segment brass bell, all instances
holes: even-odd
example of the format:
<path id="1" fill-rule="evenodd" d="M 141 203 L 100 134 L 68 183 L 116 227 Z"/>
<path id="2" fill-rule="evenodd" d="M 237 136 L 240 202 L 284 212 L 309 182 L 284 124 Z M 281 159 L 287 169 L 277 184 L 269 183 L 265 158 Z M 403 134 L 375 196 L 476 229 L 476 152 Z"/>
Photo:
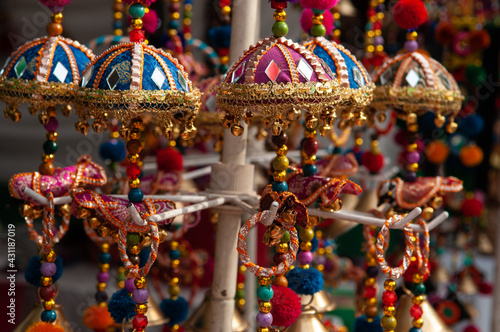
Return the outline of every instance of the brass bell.
<path id="1" fill-rule="evenodd" d="M 422 332 L 452 332 L 452 329 L 445 324 L 439 316 L 426 297 L 425 298 L 421 305 L 423 312 L 422 317 L 423 321 Z M 397 325 L 394 331 L 397 332 L 408 332 L 413 327 L 412 323 L 413 319 L 410 314 L 410 309 L 413 305 L 412 296 L 408 290 L 407 293 L 402 295 L 395 316 L 397 323 Z"/>
<path id="2" fill-rule="evenodd" d="M 306 307 L 302 309 L 302 312 L 294 323 L 290 327 L 285 330 L 288 332 L 309 332 L 313 331 L 316 332 L 328 332 L 329 330 L 323 323 L 319 317 L 317 312 L 314 308 L 310 307 Z"/>
<path id="3" fill-rule="evenodd" d="M 24 320 L 17 325 L 13 332 L 23 332 L 27 330 L 30 326 L 37 322 L 41 321 L 41 315 L 44 310 L 41 300 L 40 302 L 36 302 L 31 310 Z M 62 305 L 56 303 L 55 309 L 54 309 L 57 315 L 56 323 L 60 325 L 64 330 L 66 332 L 74 332 L 70 324 L 65 317 Z"/>
<path id="4" fill-rule="evenodd" d="M 449 282 L 449 277 L 448 273 L 446 269 L 443 265 L 439 264 L 432 272 L 431 277 L 430 277 L 433 282 L 438 284 L 442 283 L 446 283 Z"/>
<path id="5" fill-rule="evenodd" d="M 212 318 L 210 314 L 211 298 L 211 290 L 209 289 L 206 293 L 203 301 L 201 304 L 185 322 L 183 326 L 186 331 L 193 332 L 208 332 L 210 329 L 210 322 Z M 243 332 L 249 328 L 249 324 L 238 311 L 235 308 L 232 321 L 232 332 Z"/>
<path id="6" fill-rule="evenodd" d="M 147 304 L 148 309 L 145 315 L 147 316 L 148 320 L 148 326 L 159 326 L 163 325 L 169 321 L 169 319 L 165 317 L 162 311 L 157 303 L 151 295 L 151 291 L 149 296 Z M 133 328 L 131 320 L 122 324 L 122 328 L 126 328 L 131 329 Z"/>
<path id="7" fill-rule="evenodd" d="M 474 295 L 478 292 L 478 288 L 471 275 L 467 273 L 464 277 L 463 276 L 457 286 L 457 291 L 465 295 Z"/>
<path id="8" fill-rule="evenodd" d="M 477 237 L 477 246 L 478 250 L 481 254 L 488 255 L 492 255 L 494 252 L 494 248 L 490 239 L 486 233 L 487 232 L 479 232 L 478 236 Z"/>
<path id="9" fill-rule="evenodd" d="M 334 310 L 337 306 L 332 297 L 329 293 L 324 290 L 321 290 L 313 295 L 311 300 L 311 296 L 305 295 L 299 295 L 301 302 L 302 306 L 313 307 L 320 314 L 322 314 Z"/>

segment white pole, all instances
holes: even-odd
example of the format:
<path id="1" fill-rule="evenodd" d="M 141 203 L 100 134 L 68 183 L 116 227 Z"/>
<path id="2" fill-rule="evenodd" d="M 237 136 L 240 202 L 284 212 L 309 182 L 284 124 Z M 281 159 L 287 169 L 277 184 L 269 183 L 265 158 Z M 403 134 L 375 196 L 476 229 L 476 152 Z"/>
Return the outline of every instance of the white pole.
<path id="1" fill-rule="evenodd" d="M 495 252 L 496 264 L 495 280 L 493 284 L 494 285 L 494 296 L 493 313 L 500 313 L 500 225 L 497 224 L 495 225 L 496 229 L 496 248 Z M 496 314 L 493 314 L 493 321 L 492 332 L 500 332 L 500 315 Z M 497 209 L 494 210 L 490 212 L 493 213 L 497 216 L 490 218 L 490 223 L 492 222 L 491 220 L 497 221 L 500 214 L 500 211 Z"/>
<path id="2" fill-rule="evenodd" d="M 241 221 L 241 211 L 223 206 L 215 209 L 219 214 L 215 250 L 214 277 L 212 288 L 210 332 L 232 332 L 232 320 L 235 308 L 234 298 L 236 291 L 237 280 L 238 256 L 236 249 L 237 239 Z M 210 191 L 222 193 L 250 193 L 253 189 L 253 175 L 254 169 L 252 165 L 245 165 L 248 128 L 245 128 L 244 133 L 238 137 L 233 136 L 229 130 L 225 130 L 222 155 L 222 164 L 213 164 L 212 169 Z M 256 28 L 260 2 L 255 0 L 232 0 L 232 22 L 231 45 L 229 57 L 229 64 L 235 63 L 247 48 L 256 41 Z"/>
<path id="3" fill-rule="evenodd" d="M 256 323 L 255 318 L 257 314 L 257 298 L 256 294 L 257 288 L 256 278 L 247 270 L 245 273 L 245 296 L 244 315 L 245 319 L 249 322 L 249 327 L 246 331 L 255 331 L 256 327 Z M 258 241 L 257 230 L 256 226 L 249 231 L 247 237 L 248 253 L 254 260 L 257 256 L 257 247 Z M 250 217 L 250 215 L 245 214 L 245 217 Z"/>

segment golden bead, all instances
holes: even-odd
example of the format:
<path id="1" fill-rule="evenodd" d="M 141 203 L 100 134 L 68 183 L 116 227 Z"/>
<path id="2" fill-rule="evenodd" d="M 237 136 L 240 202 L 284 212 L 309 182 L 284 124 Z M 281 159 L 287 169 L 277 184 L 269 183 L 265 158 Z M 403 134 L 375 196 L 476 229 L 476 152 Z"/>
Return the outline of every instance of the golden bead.
<path id="1" fill-rule="evenodd" d="M 300 247 L 301 250 L 306 251 L 311 251 L 312 245 L 312 243 L 308 241 L 309 242 L 301 242 Z"/>
<path id="2" fill-rule="evenodd" d="M 115 12 L 113 16 L 115 20 L 121 20 L 123 18 L 123 14 L 120 12 Z"/>
<path id="3" fill-rule="evenodd" d="M 386 279 L 384 283 L 384 287 L 386 290 L 393 291 L 396 289 L 396 283 L 395 281 L 391 279 Z"/>
<path id="4" fill-rule="evenodd" d="M 54 131 L 50 132 L 47 132 L 46 134 L 46 138 L 47 140 L 56 141 L 58 137 L 58 133 Z"/>
<path id="5" fill-rule="evenodd" d="M 54 160 L 54 154 L 43 154 L 42 157 L 42 162 L 45 163 L 52 163 Z"/>
<path id="6" fill-rule="evenodd" d="M 287 157 L 285 156 L 276 156 L 272 161 L 272 165 L 274 170 L 277 171 L 285 171 L 288 169 L 289 165 L 289 161 Z"/>
<path id="7" fill-rule="evenodd" d="M 271 278 L 269 277 L 259 276 L 258 279 L 258 281 L 261 286 L 265 286 L 270 284 L 271 282 Z"/>
<path id="8" fill-rule="evenodd" d="M 142 249 L 142 247 L 139 243 L 139 245 L 133 245 L 128 247 L 130 254 L 135 255 L 139 255 Z"/>
<path id="9" fill-rule="evenodd" d="M 121 29 L 115 29 L 114 31 L 114 35 L 118 36 L 122 36 L 123 34 L 123 30 Z"/>
<path id="10" fill-rule="evenodd" d="M 311 165 L 315 164 L 317 159 L 316 155 L 311 155 L 313 156 L 308 156 L 304 157 L 303 162 L 304 160 L 304 164 L 308 164 Z"/>
<path id="11" fill-rule="evenodd" d="M 56 254 L 54 250 L 51 250 L 47 253 L 43 253 L 42 256 L 42 260 L 46 262 L 52 263 L 55 262 L 56 258 Z"/>
<path id="12" fill-rule="evenodd" d="M 231 7 L 229 6 L 223 6 L 221 9 L 222 16 L 223 15 L 229 15 L 231 12 Z"/>
<path id="13" fill-rule="evenodd" d="M 108 272 L 109 270 L 109 263 L 105 263 L 103 264 L 99 264 L 99 268 L 100 272 Z"/>
<path id="14" fill-rule="evenodd" d="M 408 166 L 408 170 L 410 170 L 412 172 L 417 172 L 419 167 L 418 163 L 413 163 L 409 165 Z"/>
<path id="15" fill-rule="evenodd" d="M 141 244 L 144 247 L 149 247 L 151 245 L 152 241 L 152 240 L 151 236 L 147 235 L 146 235 L 142 237 Z"/>
<path id="16" fill-rule="evenodd" d="M 373 53 L 375 51 L 375 47 L 373 45 L 369 45 L 366 47 L 366 51 L 369 53 Z"/>
<path id="17" fill-rule="evenodd" d="M 286 181 L 286 175 L 287 175 L 286 171 L 276 171 L 273 173 L 273 177 L 274 181 L 281 182 L 282 182 Z"/>
<path id="18" fill-rule="evenodd" d="M 178 12 L 173 12 L 170 14 L 170 18 L 173 20 L 176 20 L 180 18 L 180 13 Z"/>
<path id="19" fill-rule="evenodd" d="M 309 264 L 305 264 L 303 265 L 299 264 L 299 267 L 306 270 L 310 268 L 310 265 Z"/>
<path id="20" fill-rule="evenodd" d="M 96 289 L 100 292 L 101 292 L 105 291 L 106 287 L 106 283 L 97 283 Z"/>
<path id="21" fill-rule="evenodd" d="M 330 208 L 334 211 L 338 211 L 342 209 L 343 202 L 341 198 L 337 198 L 329 207 Z"/>
<path id="22" fill-rule="evenodd" d="M 243 134 L 244 130 L 243 126 L 242 126 L 238 124 L 234 124 L 230 126 L 232 135 L 237 136 L 241 136 Z"/>
<path id="23" fill-rule="evenodd" d="M 141 289 L 145 288 L 147 286 L 147 282 L 145 277 L 138 277 L 134 279 L 134 284 L 136 288 Z"/>
<path id="24" fill-rule="evenodd" d="M 63 19 L 63 14 L 60 12 L 56 12 L 58 13 L 53 13 L 51 16 L 51 18 L 52 22 L 57 23 L 62 23 Z"/>
<path id="25" fill-rule="evenodd" d="M 425 207 L 422 211 L 421 217 L 427 220 L 428 220 L 432 218 L 434 214 L 434 209 L 431 207 Z"/>
<path id="26" fill-rule="evenodd" d="M 180 261 L 176 259 L 177 260 L 172 260 L 170 265 L 171 265 L 172 268 L 177 268 L 179 266 L 180 262 Z"/>
<path id="27" fill-rule="evenodd" d="M 239 290 L 243 290 L 245 285 L 244 283 L 237 283 L 237 289 Z"/>
<path id="28" fill-rule="evenodd" d="M 110 229 L 107 227 L 103 225 L 98 228 L 98 232 L 100 236 L 105 237 L 109 236 L 110 232 Z"/>
<path id="29" fill-rule="evenodd" d="M 136 314 L 140 315 L 142 314 L 146 314 L 148 309 L 147 304 L 143 303 L 139 303 L 141 304 L 135 304 L 135 308 L 134 309 L 136 313 Z"/>
<path id="30" fill-rule="evenodd" d="M 312 228 L 308 227 L 304 228 L 302 228 L 299 233 L 299 236 L 302 241 L 311 241 L 314 237 L 314 231 Z"/>
<path id="31" fill-rule="evenodd" d="M 280 243 L 275 246 L 277 252 L 280 253 L 287 253 L 289 249 L 288 243 Z"/>
<path id="32" fill-rule="evenodd" d="M 177 250 L 179 246 L 179 243 L 176 241 L 172 241 L 170 244 L 171 251 L 172 250 Z"/>
<path id="33" fill-rule="evenodd" d="M 415 283 L 422 283 L 423 281 L 423 276 L 420 274 L 416 273 L 414 274 L 413 274 L 412 278 L 412 282 Z"/>
<path id="34" fill-rule="evenodd" d="M 394 316 L 396 311 L 396 310 L 395 306 L 385 306 L 384 309 L 384 315 L 389 316 Z"/>
<path id="35" fill-rule="evenodd" d="M 276 10 L 273 15 L 274 20 L 276 21 L 280 21 L 282 22 L 286 20 L 287 16 L 286 12 L 283 10 Z"/>
<path id="36" fill-rule="evenodd" d="M 141 135 L 141 132 L 138 130 L 134 130 L 130 132 L 130 134 L 129 139 L 133 140 L 134 139 L 140 139 Z"/>
<path id="37" fill-rule="evenodd" d="M 365 281 L 365 286 L 371 286 L 375 285 L 375 280 L 376 282 L 375 278 L 367 278 Z"/>
<path id="38" fill-rule="evenodd" d="M 422 317 L 418 319 L 414 319 L 412 323 L 414 327 L 419 328 L 421 328 L 422 327 L 424 322 Z"/>
<path id="39" fill-rule="evenodd" d="M 159 231 L 159 240 L 161 243 L 165 241 L 167 239 L 167 235 L 168 235 L 167 231 L 162 229 L 162 230 Z"/>
<path id="40" fill-rule="evenodd" d="M 170 285 L 169 288 L 169 293 L 172 297 L 174 296 L 178 296 L 180 293 L 180 288 L 177 284 L 175 285 Z"/>
<path id="41" fill-rule="evenodd" d="M 319 25 L 323 23 L 323 20 L 324 18 L 322 14 L 314 14 L 312 18 L 312 23 L 315 25 Z"/>
<path id="42" fill-rule="evenodd" d="M 101 250 L 104 254 L 105 253 L 109 252 L 109 244 L 107 243 L 103 243 L 101 246 Z"/>
<path id="43" fill-rule="evenodd" d="M 141 181 L 139 178 L 137 178 L 129 180 L 129 187 L 133 189 L 138 188 L 139 188 Z"/>
<path id="44" fill-rule="evenodd" d="M 281 146 L 283 147 L 277 147 L 275 150 L 276 154 L 279 156 L 286 156 L 288 151 L 288 147 L 285 145 Z"/>
<path id="45" fill-rule="evenodd" d="M 366 306 L 364 309 L 365 314 L 367 317 L 368 318 L 372 318 L 378 315 L 378 309 L 376 305 L 372 305 L 370 306 Z"/>
<path id="46" fill-rule="evenodd" d="M 456 131 L 458 126 L 456 122 L 452 121 L 453 122 L 448 123 L 446 127 L 446 129 L 447 133 L 452 134 Z"/>
<path id="47" fill-rule="evenodd" d="M 43 305 L 45 310 L 53 310 L 55 307 L 55 303 L 54 299 L 52 299 L 44 301 Z"/>
<path id="48" fill-rule="evenodd" d="M 258 308 L 259 311 L 263 313 L 270 313 L 272 308 L 271 302 L 260 302 Z"/>
<path id="49" fill-rule="evenodd" d="M 380 323 L 382 327 L 385 331 L 390 331 L 394 330 L 397 324 L 395 317 L 386 315 L 384 315 L 381 319 L 381 323 Z"/>
<path id="50" fill-rule="evenodd" d="M 41 286 L 45 287 L 48 286 L 52 285 L 53 282 L 52 277 L 43 276 L 40 278 L 40 282 Z"/>
<path id="51" fill-rule="evenodd" d="M 408 114 L 406 118 L 406 122 L 410 124 L 413 124 L 417 122 L 417 115 L 415 113 L 411 113 L 409 114 Z"/>
<path id="52" fill-rule="evenodd" d="M 307 129 L 316 129 L 319 124 L 319 121 L 317 117 L 313 116 L 309 116 L 305 121 L 305 125 Z"/>
<path id="53" fill-rule="evenodd" d="M 439 128 L 443 127 L 446 121 L 446 118 L 441 114 L 437 114 L 434 120 L 434 124 Z"/>
<path id="54" fill-rule="evenodd" d="M 304 131 L 304 137 L 307 138 L 315 138 L 317 135 L 317 131 L 315 130 L 308 130 Z"/>
<path id="55" fill-rule="evenodd" d="M 434 209 L 438 209 L 442 206 L 443 202 L 443 198 L 439 196 L 435 197 L 434 197 L 430 204 Z"/>
<path id="56" fill-rule="evenodd" d="M 242 273 L 246 272 L 247 268 L 243 265 L 240 265 L 239 268 L 239 272 Z"/>
<path id="57" fill-rule="evenodd" d="M 245 299 L 238 299 L 237 304 L 239 308 L 242 308 L 245 304 L 245 302 L 246 304 Z"/>
<path id="58" fill-rule="evenodd" d="M 365 300 L 365 304 L 368 306 L 375 306 L 377 303 L 377 298 L 375 297 L 371 297 L 373 298 L 366 298 Z"/>
<path id="59" fill-rule="evenodd" d="M 142 29 L 143 27 L 143 22 L 141 18 L 134 18 L 136 19 L 132 19 L 130 24 L 133 29 Z"/>
<path id="60" fill-rule="evenodd" d="M 139 154 L 130 154 L 128 155 L 128 159 L 132 164 L 136 164 L 139 160 L 140 157 Z"/>
<path id="61" fill-rule="evenodd" d="M 257 332 L 271 332 L 272 330 L 268 327 L 260 327 L 260 325 L 257 329 Z"/>
<path id="62" fill-rule="evenodd" d="M 424 296 L 422 295 L 418 295 L 420 296 L 415 296 L 412 298 L 412 302 L 415 304 L 420 305 L 424 300 Z"/>

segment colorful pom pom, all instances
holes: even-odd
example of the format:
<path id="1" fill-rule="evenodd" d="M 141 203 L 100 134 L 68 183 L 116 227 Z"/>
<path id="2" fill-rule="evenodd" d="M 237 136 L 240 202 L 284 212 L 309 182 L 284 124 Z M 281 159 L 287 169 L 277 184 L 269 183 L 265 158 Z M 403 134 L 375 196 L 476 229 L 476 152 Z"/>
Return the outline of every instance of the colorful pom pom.
<path id="1" fill-rule="evenodd" d="M 302 7 L 306 8 L 324 10 L 328 10 L 334 7 L 339 1 L 340 0 L 300 0 L 300 3 Z"/>
<path id="2" fill-rule="evenodd" d="M 104 160 L 109 160 L 113 162 L 119 162 L 125 159 L 126 155 L 126 150 L 125 145 L 121 140 L 112 139 L 112 140 L 102 143 L 99 149 L 99 153 L 100 157 Z"/>
<path id="3" fill-rule="evenodd" d="M 129 319 L 135 316 L 136 314 L 134 310 L 135 306 L 135 303 L 129 293 L 124 287 L 122 289 L 114 293 L 111 298 L 108 304 L 108 310 L 112 318 L 118 323 L 122 323 L 124 319 Z"/>
<path id="4" fill-rule="evenodd" d="M 472 144 L 462 148 L 460 151 L 460 159 L 463 165 L 467 167 L 475 167 L 479 165 L 483 161 L 484 155 L 482 150 L 479 146 Z"/>
<path id="5" fill-rule="evenodd" d="M 324 280 L 321 273 L 315 268 L 304 269 L 296 267 L 288 273 L 287 277 L 289 286 L 292 290 L 298 294 L 303 295 L 312 295 L 322 290 L 324 284 Z"/>
<path id="6" fill-rule="evenodd" d="M 448 158 L 450 151 L 450 150 L 449 146 L 445 143 L 441 141 L 432 141 L 426 146 L 425 153 L 426 157 L 428 161 L 434 164 L 442 164 Z"/>
<path id="7" fill-rule="evenodd" d="M 168 149 L 159 150 L 157 153 L 157 161 L 158 169 L 165 172 L 172 171 L 182 171 L 183 167 L 183 158 L 180 152 L 173 148 L 166 148 Z"/>
<path id="8" fill-rule="evenodd" d="M 361 164 L 365 166 L 371 173 L 375 174 L 379 172 L 384 166 L 384 156 L 380 153 L 375 154 L 371 151 L 366 151 L 361 157 Z"/>
<path id="9" fill-rule="evenodd" d="M 303 11 L 300 18 L 300 23 L 302 28 L 305 32 L 310 33 L 310 31 L 313 25 L 312 20 L 313 15 L 313 11 L 311 9 L 307 8 L 303 10 Z M 334 21 L 332 13 L 329 11 L 325 11 L 323 14 L 323 24 L 325 28 L 326 32 L 325 35 L 329 35 L 333 32 Z"/>
<path id="10" fill-rule="evenodd" d="M 63 7 L 67 5 L 72 1 L 70 0 L 39 0 L 41 4 L 42 4 L 52 10 L 56 10 L 58 11 L 62 10 Z"/>
<path id="11" fill-rule="evenodd" d="M 82 321 L 89 329 L 98 330 L 105 330 L 111 326 L 115 323 L 108 310 L 107 311 L 107 306 L 94 305 L 89 307 L 84 311 Z"/>
<path id="12" fill-rule="evenodd" d="M 58 324 L 54 324 L 46 322 L 36 322 L 36 323 L 30 326 L 26 331 L 27 332 L 64 332 L 65 330 Z"/>
<path id="13" fill-rule="evenodd" d="M 271 298 L 273 321 L 273 325 L 286 327 L 292 325 L 301 313 L 301 303 L 300 299 L 296 293 L 294 293 L 289 287 L 276 286 L 272 286 L 274 293 L 272 300 Z"/>
<path id="14" fill-rule="evenodd" d="M 40 280 L 42 276 L 40 271 L 41 265 L 41 260 L 39 256 L 32 256 L 25 271 L 25 277 L 26 281 L 36 287 L 40 287 Z M 56 272 L 52 277 L 53 283 L 57 282 L 57 281 L 61 276 L 63 272 L 63 262 L 62 258 L 58 256 L 55 261 L 56 266 L 57 268 Z"/>
<path id="15" fill-rule="evenodd" d="M 358 317 L 355 320 L 353 328 L 353 332 L 383 332 L 383 329 L 380 323 L 380 317 L 376 316 L 374 317 L 369 321 L 365 315 Z"/>
<path id="16" fill-rule="evenodd" d="M 424 2 L 420 0 L 401 0 L 396 3 L 394 10 L 394 20 L 402 29 L 409 30 L 415 29 L 421 25 L 426 22 L 427 16 L 427 11 L 425 7 Z"/>
<path id="17" fill-rule="evenodd" d="M 464 200 L 461 207 L 461 211 L 462 215 L 469 217 L 479 217 L 481 214 L 483 209 L 483 205 L 481 201 L 475 198 L 469 198 Z"/>
<path id="18" fill-rule="evenodd" d="M 469 47 L 470 47 L 472 51 L 482 51 L 486 49 L 490 46 L 491 42 L 491 38 L 489 33 L 487 31 L 483 30 L 476 30 L 478 31 L 474 31 L 469 34 Z"/>
<path id="19" fill-rule="evenodd" d="M 445 45 L 451 45 L 455 36 L 456 32 L 456 30 L 453 24 L 447 21 L 443 21 L 445 22 L 440 22 L 436 28 L 435 33 L 435 40 L 439 43 Z"/>
<path id="20" fill-rule="evenodd" d="M 155 10 L 150 9 L 143 17 L 142 19 L 143 23 L 143 29 L 144 29 L 146 33 L 151 34 L 155 33 L 159 26 L 159 21 L 158 16 Z"/>
<path id="21" fill-rule="evenodd" d="M 179 297 L 175 300 L 169 299 L 164 299 L 160 304 L 160 308 L 166 317 L 170 319 L 169 324 L 171 326 L 181 323 L 187 318 L 189 308 L 188 307 L 188 303 L 183 297 Z"/>
<path id="22" fill-rule="evenodd" d="M 122 2 L 128 5 L 135 4 L 133 3 L 138 3 L 148 7 L 157 0 L 122 0 Z"/>
<path id="23" fill-rule="evenodd" d="M 208 33 L 209 33 L 209 38 L 212 45 L 214 47 L 217 49 L 220 48 L 229 48 L 230 46 L 231 26 L 229 25 L 221 25 L 223 26 L 218 26 L 210 29 Z"/>

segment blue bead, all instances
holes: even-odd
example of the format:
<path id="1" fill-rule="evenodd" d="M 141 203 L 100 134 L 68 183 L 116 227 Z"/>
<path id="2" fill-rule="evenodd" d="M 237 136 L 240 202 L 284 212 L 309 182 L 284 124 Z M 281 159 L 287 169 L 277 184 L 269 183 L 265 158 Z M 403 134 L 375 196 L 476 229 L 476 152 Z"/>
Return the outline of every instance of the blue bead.
<path id="1" fill-rule="evenodd" d="M 283 192 L 288 190 L 288 184 L 285 182 L 278 182 L 274 181 L 272 184 L 272 190 L 276 192 Z"/>
<path id="2" fill-rule="evenodd" d="M 271 286 L 260 286 L 257 290 L 257 296 L 260 301 L 267 302 L 273 297 L 273 290 Z"/>
<path id="3" fill-rule="evenodd" d="M 145 9 L 143 5 L 137 3 L 133 3 L 129 8 L 129 13 L 132 18 L 142 18 L 145 14 Z"/>
<path id="4" fill-rule="evenodd" d="M 111 258 L 111 255 L 108 253 L 100 253 L 98 259 L 101 264 L 105 264 L 110 262 Z"/>
<path id="5" fill-rule="evenodd" d="M 422 332 L 422 329 L 414 327 L 410 328 L 409 332 Z"/>
<path id="6" fill-rule="evenodd" d="M 46 154 L 53 154 L 58 150 L 58 146 L 56 142 L 55 141 L 47 140 L 43 145 L 43 149 Z"/>
<path id="7" fill-rule="evenodd" d="M 171 29 L 178 29 L 179 25 L 179 22 L 174 20 L 172 21 L 170 21 L 168 25 L 168 28 Z"/>
<path id="8" fill-rule="evenodd" d="M 169 256 L 172 260 L 176 260 L 180 258 L 180 251 L 178 250 L 172 250 L 169 252 Z"/>
<path id="9" fill-rule="evenodd" d="M 51 323 L 55 321 L 57 317 L 57 315 L 55 311 L 53 310 L 44 310 L 41 315 L 41 320 L 44 322 L 49 322 Z"/>
<path id="10" fill-rule="evenodd" d="M 120 21 L 116 21 L 115 23 L 114 21 L 113 28 L 116 29 L 121 29 L 122 27 L 122 22 Z"/>
<path id="11" fill-rule="evenodd" d="M 317 172 L 317 166 L 313 164 L 314 165 L 309 164 L 305 164 L 303 168 L 303 172 L 304 176 L 311 176 L 316 174 Z"/>
<path id="12" fill-rule="evenodd" d="M 138 188 L 134 188 L 129 191 L 128 196 L 129 201 L 133 203 L 138 203 L 142 202 L 144 195 L 141 189 Z"/>

